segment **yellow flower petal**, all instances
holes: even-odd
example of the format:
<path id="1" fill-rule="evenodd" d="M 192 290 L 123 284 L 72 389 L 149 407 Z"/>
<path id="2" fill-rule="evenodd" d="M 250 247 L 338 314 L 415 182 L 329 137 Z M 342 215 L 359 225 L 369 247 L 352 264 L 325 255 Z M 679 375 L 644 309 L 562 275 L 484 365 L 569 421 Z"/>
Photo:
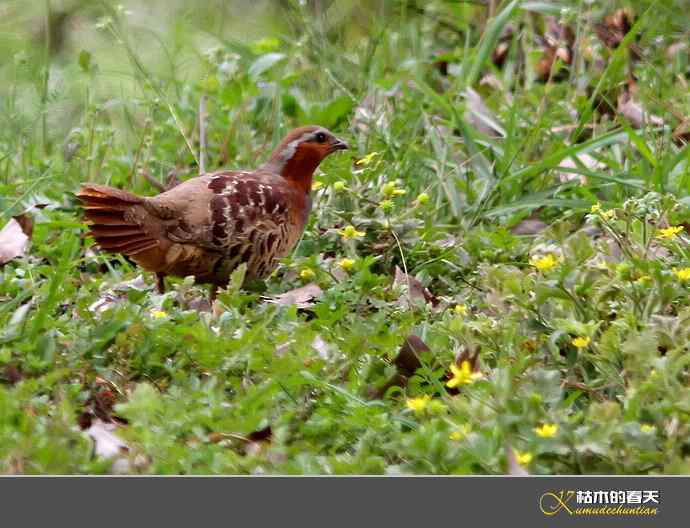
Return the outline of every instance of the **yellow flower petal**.
<path id="1" fill-rule="evenodd" d="M 301 279 L 306 280 L 310 280 L 314 278 L 315 276 L 315 272 L 309 268 L 305 268 L 300 271 L 299 275 Z"/>
<path id="2" fill-rule="evenodd" d="M 410 409 L 418 413 L 424 410 L 431 399 L 430 395 L 425 395 L 415 398 L 408 398 L 406 401 L 406 406 Z"/>
<path id="3" fill-rule="evenodd" d="M 467 436 L 471 431 L 471 426 L 468 424 L 464 424 L 459 428 L 453 431 L 448 435 L 451 440 L 457 441 L 461 440 Z"/>
<path id="4" fill-rule="evenodd" d="M 524 452 L 515 451 L 516 460 L 520 465 L 525 466 L 529 465 L 533 458 L 532 454 L 528 452 Z"/>
<path id="5" fill-rule="evenodd" d="M 534 429 L 536 435 L 542 438 L 553 438 L 556 434 L 558 430 L 558 426 L 555 424 L 550 424 L 546 423 Z"/>
<path id="6" fill-rule="evenodd" d="M 659 229 L 657 232 L 659 238 L 669 239 L 673 239 L 680 233 L 684 230 L 684 226 L 668 226 L 670 227 Z"/>
<path id="7" fill-rule="evenodd" d="M 471 366 L 469 361 L 464 360 L 459 368 L 454 363 L 449 366 L 453 377 L 445 383 L 448 388 L 454 388 L 460 385 L 464 385 L 471 384 L 483 377 L 482 372 L 472 372 Z"/>
<path id="8" fill-rule="evenodd" d="M 690 280 L 690 267 L 686 267 L 679 269 L 673 268 L 673 272 L 680 281 L 686 281 Z"/>
<path id="9" fill-rule="evenodd" d="M 342 237 L 343 239 L 347 240 L 355 238 L 360 238 L 364 237 L 366 233 L 363 231 L 358 231 L 353 225 L 349 225 L 344 228 L 337 231 Z"/>
<path id="10" fill-rule="evenodd" d="M 576 348 L 580 349 L 585 348 L 590 345 L 591 339 L 588 337 L 580 337 L 573 338 L 571 342 Z"/>
<path id="11" fill-rule="evenodd" d="M 168 316 L 167 312 L 160 310 L 152 310 L 151 312 L 151 316 L 155 319 L 160 319 L 165 318 Z"/>
<path id="12" fill-rule="evenodd" d="M 356 161 L 355 164 L 358 165 L 366 165 L 370 164 L 379 153 L 377 152 L 371 152 L 371 153 Z"/>
<path id="13" fill-rule="evenodd" d="M 560 263 L 560 259 L 552 254 L 548 254 L 540 257 L 534 256 L 530 259 L 530 264 L 536 268 L 540 271 L 548 271 L 556 267 Z"/>
<path id="14" fill-rule="evenodd" d="M 467 315 L 468 311 L 468 309 L 466 305 L 462 304 L 459 304 L 455 306 L 453 310 L 454 310 L 455 314 L 462 316 L 463 316 Z"/>
<path id="15" fill-rule="evenodd" d="M 350 271 L 354 266 L 355 264 L 355 260 L 353 259 L 348 258 L 344 258 L 339 261 L 339 265 L 342 269 L 346 271 Z"/>

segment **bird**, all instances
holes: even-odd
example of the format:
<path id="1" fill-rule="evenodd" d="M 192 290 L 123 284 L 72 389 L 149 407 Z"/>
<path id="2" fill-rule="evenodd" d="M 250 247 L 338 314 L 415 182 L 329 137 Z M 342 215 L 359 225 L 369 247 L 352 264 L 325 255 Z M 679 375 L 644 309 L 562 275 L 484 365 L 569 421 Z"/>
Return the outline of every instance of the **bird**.
<path id="1" fill-rule="evenodd" d="M 83 205 L 85 218 L 90 230 L 86 235 L 93 237 L 101 250 L 125 255 L 145 270 L 155 273 L 158 291 L 164 293 L 165 276 L 194 276 L 196 283 L 211 284 L 211 300 L 215 297 L 218 288 L 227 286 L 231 273 L 241 265 L 246 263 L 245 282 L 267 278 L 277 266 L 279 259 L 289 255 L 302 236 L 312 207 L 311 192 L 313 174 L 321 162 L 332 153 L 348 149 L 348 144 L 323 127 L 312 125 L 294 129 L 281 141 L 264 164 L 254 170 L 222 170 L 197 176 L 155 196 L 143 197 L 121 189 L 93 183 L 84 183 L 76 196 Z"/>

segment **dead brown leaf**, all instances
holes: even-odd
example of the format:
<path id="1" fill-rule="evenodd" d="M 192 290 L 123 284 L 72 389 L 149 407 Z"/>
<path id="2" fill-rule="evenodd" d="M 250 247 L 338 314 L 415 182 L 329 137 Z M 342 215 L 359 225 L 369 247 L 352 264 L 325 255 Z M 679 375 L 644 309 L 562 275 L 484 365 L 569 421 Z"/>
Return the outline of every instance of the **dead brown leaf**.
<path id="1" fill-rule="evenodd" d="M 399 373 L 408 377 L 412 376 L 422 365 L 419 358 L 421 354 L 430 352 L 430 348 L 417 336 L 412 334 L 406 338 L 398 353 L 393 363 L 397 368 Z"/>
<path id="2" fill-rule="evenodd" d="M 576 157 L 571 157 L 567 158 L 560 163 L 559 168 L 564 169 L 579 169 L 582 165 L 584 168 L 593 172 L 604 167 L 604 164 L 586 153 L 582 153 Z M 557 172 L 559 181 L 563 182 L 576 181 L 580 182 L 582 185 L 586 185 L 588 181 L 586 176 L 572 172 L 569 170 L 561 170 Z"/>
<path id="3" fill-rule="evenodd" d="M 659 126 L 664 126 L 664 121 L 660 116 L 653 115 L 646 111 L 642 104 L 638 101 L 634 99 L 633 90 L 628 89 L 622 92 L 618 99 L 618 113 L 627 119 L 633 128 L 641 128 L 646 125 Z"/>
<path id="4" fill-rule="evenodd" d="M 519 463 L 517 459 L 517 455 L 514 449 L 509 445 L 507 443 L 505 449 L 506 453 L 506 457 L 508 465 L 508 474 L 515 476 L 528 476 L 529 472 Z"/>
<path id="5" fill-rule="evenodd" d="M 511 43 L 515 33 L 514 29 L 511 25 L 507 25 L 504 29 L 491 55 L 491 60 L 496 67 L 501 68 L 504 64 L 507 58 Z"/>
<path id="6" fill-rule="evenodd" d="M 595 24 L 594 28 L 597 35 L 604 45 L 611 49 L 616 49 L 621 43 L 634 24 L 635 20 L 635 16 L 631 9 L 620 9 L 606 16 L 602 22 Z M 631 43 L 630 48 L 633 58 L 637 59 L 641 58 L 642 54 L 641 48 L 635 43 Z"/>
<path id="7" fill-rule="evenodd" d="M 89 310 L 94 313 L 100 314 L 108 310 L 127 297 L 127 291 L 131 290 L 142 291 L 150 290 L 154 287 L 147 284 L 142 274 L 133 279 L 121 282 L 114 285 L 103 293 L 99 299 L 94 302 L 89 306 Z"/>
<path id="8" fill-rule="evenodd" d="M 391 115 L 392 107 L 388 99 L 396 95 L 399 89 L 396 87 L 387 92 L 378 90 L 373 92 L 366 96 L 360 104 L 355 108 L 352 123 L 353 128 L 363 134 L 368 134 L 372 130 L 387 130 L 389 127 L 389 120 L 387 116 Z"/>
<path id="9" fill-rule="evenodd" d="M 9 385 L 14 385 L 23 379 L 23 375 L 17 366 L 13 364 L 8 364 L 4 366 L 3 374 L 3 378 Z"/>
<path id="10" fill-rule="evenodd" d="M 421 368 L 422 364 L 420 360 L 420 355 L 431 352 L 430 348 L 417 335 L 411 335 L 406 338 L 393 362 L 397 369 L 396 374 L 391 377 L 383 386 L 372 389 L 369 393 L 370 397 L 376 399 L 382 398 L 390 388 L 395 386 L 403 388 L 407 386 L 409 378 L 414 375 L 417 369 Z"/>
<path id="11" fill-rule="evenodd" d="M 83 431 L 94 441 L 94 456 L 102 458 L 114 458 L 126 456 L 129 451 L 128 446 L 114 433 L 119 426 L 113 422 L 109 423 L 97 418 L 93 418 L 90 422 L 89 426 Z"/>
<path id="12" fill-rule="evenodd" d="M 541 220 L 537 218 L 528 218 L 523 220 L 516 225 L 511 229 L 511 233 L 517 235 L 535 235 L 547 228 L 547 224 Z"/>
<path id="13" fill-rule="evenodd" d="M 315 283 L 311 283 L 302 287 L 271 297 L 265 298 L 267 302 L 280 305 L 294 305 L 302 309 L 308 308 L 314 305 L 314 301 L 322 296 L 323 292 L 319 286 Z"/>
<path id="14" fill-rule="evenodd" d="M 476 130 L 490 137 L 505 137 L 505 132 L 498 119 L 489 109 L 484 102 L 480 94 L 471 88 L 468 88 L 465 92 L 466 106 L 465 119 L 469 121 Z"/>
<path id="15" fill-rule="evenodd" d="M 690 143 L 690 119 L 686 119 L 677 126 L 673 131 L 672 136 L 674 140 L 677 144 L 682 145 Z"/>
<path id="16" fill-rule="evenodd" d="M 666 53 L 666 58 L 669 60 L 673 60 L 679 54 L 683 52 L 688 52 L 689 47 L 687 41 L 678 41 L 668 46 Z"/>
<path id="17" fill-rule="evenodd" d="M 568 72 L 564 69 L 559 70 L 554 76 L 553 69 L 557 60 L 568 66 L 572 65 L 573 57 L 573 47 L 575 40 L 575 34 L 572 28 L 566 25 L 560 24 L 556 18 L 552 17 L 547 17 L 546 22 L 546 30 L 542 39 L 543 55 L 536 67 L 536 75 L 538 80 L 542 82 L 553 81 L 562 81 L 568 77 Z"/>
<path id="18" fill-rule="evenodd" d="M 399 298 L 400 305 L 409 306 L 409 301 L 416 302 L 430 303 L 435 307 L 439 302 L 438 298 L 430 292 L 428 288 L 424 287 L 420 281 L 414 277 L 412 277 L 405 273 L 396 265 L 393 287 L 399 287 L 408 292 Z"/>
<path id="19" fill-rule="evenodd" d="M 28 247 L 29 238 L 22 228 L 22 224 L 14 218 L 10 218 L 9 222 L 0 231 L 0 265 L 3 265 L 16 258 L 24 256 Z"/>

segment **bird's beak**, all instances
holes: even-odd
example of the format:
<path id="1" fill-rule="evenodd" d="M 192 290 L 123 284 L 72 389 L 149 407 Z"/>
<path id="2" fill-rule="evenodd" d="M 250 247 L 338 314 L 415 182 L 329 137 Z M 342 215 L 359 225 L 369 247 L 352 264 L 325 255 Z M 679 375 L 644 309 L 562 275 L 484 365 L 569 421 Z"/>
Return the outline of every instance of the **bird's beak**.
<path id="1" fill-rule="evenodd" d="M 341 140 L 336 138 L 334 142 L 330 144 L 329 150 L 329 154 L 330 153 L 340 150 L 345 150 L 349 149 L 349 147 L 347 143 Z"/>

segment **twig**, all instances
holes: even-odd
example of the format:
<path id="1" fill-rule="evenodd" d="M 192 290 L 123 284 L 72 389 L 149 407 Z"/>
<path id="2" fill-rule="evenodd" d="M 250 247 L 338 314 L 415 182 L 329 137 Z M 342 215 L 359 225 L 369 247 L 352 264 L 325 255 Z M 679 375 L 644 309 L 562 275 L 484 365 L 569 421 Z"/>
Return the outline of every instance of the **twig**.
<path id="1" fill-rule="evenodd" d="M 206 136 L 207 102 L 207 98 L 206 94 L 202 94 L 199 104 L 199 174 L 202 175 L 206 173 L 207 146 L 206 142 L 207 138 Z"/>

